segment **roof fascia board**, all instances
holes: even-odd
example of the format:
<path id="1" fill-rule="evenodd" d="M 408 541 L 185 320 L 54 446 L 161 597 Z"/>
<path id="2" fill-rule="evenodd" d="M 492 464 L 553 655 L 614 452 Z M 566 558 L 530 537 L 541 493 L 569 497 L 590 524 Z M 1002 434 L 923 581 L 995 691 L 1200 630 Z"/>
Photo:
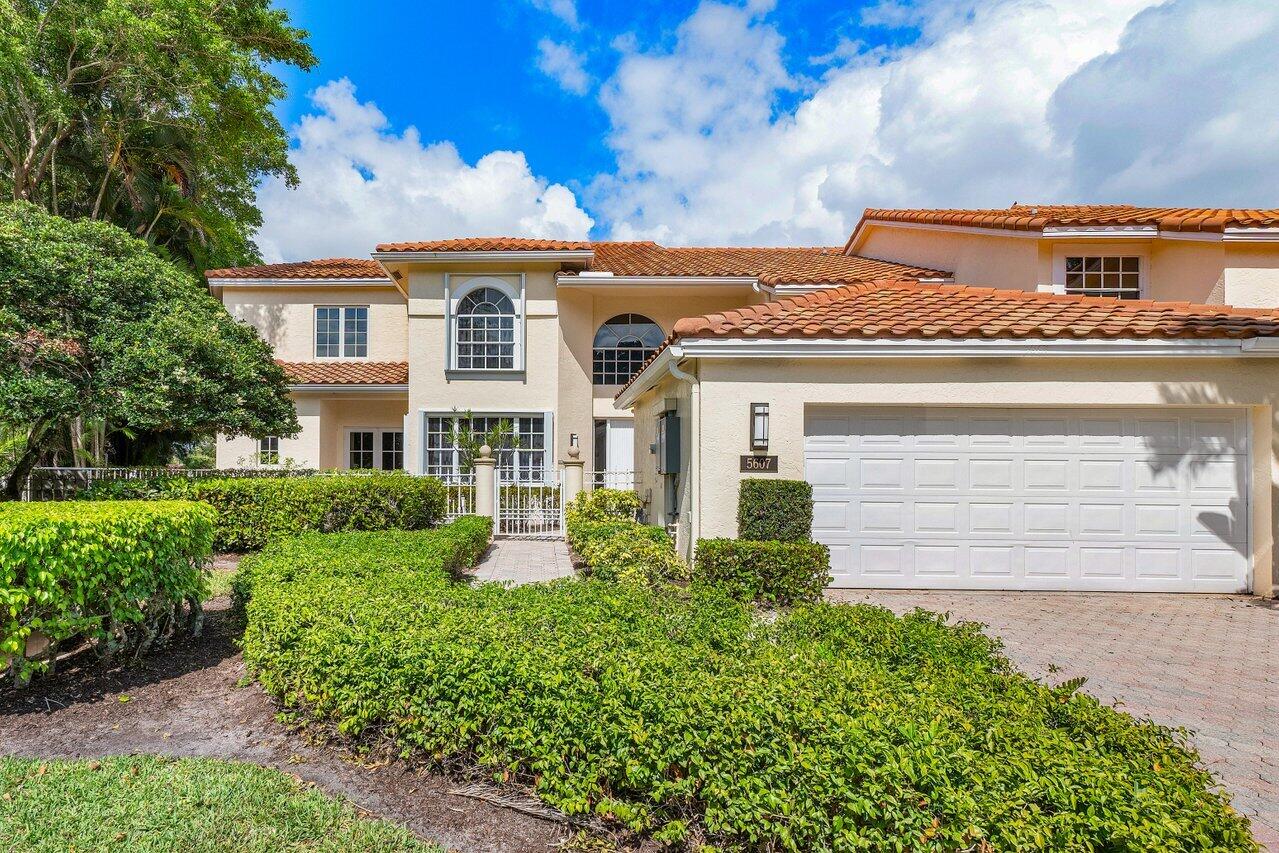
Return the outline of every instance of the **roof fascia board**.
<path id="1" fill-rule="evenodd" d="M 1147 240 L 1160 236 L 1160 231 L 1156 225 L 1106 225 L 1104 226 L 1044 226 L 1042 236 L 1046 239 L 1066 240 L 1079 239 L 1140 239 Z"/>
<path id="2" fill-rule="evenodd" d="M 924 223 L 878 219 L 867 219 L 862 222 L 860 227 L 846 246 L 845 254 L 857 254 L 870 227 L 887 227 L 917 230 L 972 234 L 990 237 L 1005 237 L 1039 239 L 1043 236 L 1040 229 L 1029 230 L 932 223 Z"/>
<path id="3" fill-rule="evenodd" d="M 893 358 L 968 357 L 1198 357 L 1279 356 L 1279 339 L 882 339 L 876 340 L 806 339 L 686 338 L 679 343 L 685 357 L 740 358 L 775 358 L 888 357 Z"/>
<path id="4" fill-rule="evenodd" d="M 1279 228 L 1271 227 L 1246 228 L 1240 227 L 1226 227 L 1220 238 L 1226 241 L 1233 242 L 1268 242 L 1279 241 Z"/>
<path id="5" fill-rule="evenodd" d="M 630 409 L 638 398 L 656 384 L 663 377 L 667 375 L 669 365 L 684 359 L 683 345 L 675 344 L 667 346 L 634 377 L 626 388 L 618 394 L 614 401 L 614 408 L 621 410 Z"/>
<path id="6" fill-rule="evenodd" d="M 751 276 L 625 276 L 621 275 L 605 276 L 593 276 L 567 275 L 559 274 L 556 278 L 558 287 L 632 286 L 691 285 L 714 286 L 754 287 L 758 284 L 758 278 Z"/>
<path id="7" fill-rule="evenodd" d="M 594 259 L 594 250 L 572 250 L 556 251 L 529 250 L 521 251 L 398 251 L 374 252 L 371 257 L 375 260 L 383 263 L 406 262 L 436 262 L 440 263 L 460 261 L 506 261 L 510 260 L 525 261 L 579 261 L 588 262 Z"/>

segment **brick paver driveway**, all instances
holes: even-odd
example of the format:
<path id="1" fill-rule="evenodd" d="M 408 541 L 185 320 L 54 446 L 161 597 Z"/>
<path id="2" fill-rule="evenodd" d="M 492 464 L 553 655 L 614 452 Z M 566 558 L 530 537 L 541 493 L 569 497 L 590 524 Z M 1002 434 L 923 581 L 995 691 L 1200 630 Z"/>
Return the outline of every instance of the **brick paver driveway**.
<path id="1" fill-rule="evenodd" d="M 1188 595 L 865 591 L 843 590 L 828 593 L 835 600 L 871 602 L 900 612 L 919 607 L 986 624 L 988 632 L 1002 638 L 1009 658 L 1027 674 L 1057 683 L 1076 676 L 1087 676 L 1084 690 L 1135 715 L 1189 729 L 1207 767 L 1217 775 L 1233 795 L 1234 806 L 1252 819 L 1257 840 L 1279 851 L 1279 605 L 1255 599 Z"/>

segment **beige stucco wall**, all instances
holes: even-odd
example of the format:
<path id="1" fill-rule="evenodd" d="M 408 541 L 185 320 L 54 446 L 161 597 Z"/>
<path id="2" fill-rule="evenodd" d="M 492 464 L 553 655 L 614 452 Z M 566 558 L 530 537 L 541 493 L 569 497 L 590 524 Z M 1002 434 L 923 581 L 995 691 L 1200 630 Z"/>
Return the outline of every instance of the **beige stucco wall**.
<path id="1" fill-rule="evenodd" d="M 368 361 L 402 361 L 407 359 L 407 318 L 405 300 L 394 287 L 273 287 L 254 288 L 225 287 L 222 296 L 223 302 L 231 316 L 252 324 L 274 349 L 277 359 L 296 362 L 315 361 L 314 338 L 314 310 L 317 305 L 369 305 Z"/>
<path id="2" fill-rule="evenodd" d="M 557 263 L 507 263 L 423 264 L 408 267 L 408 308 L 410 379 L 408 406 L 413 415 L 406 439 L 406 458 L 411 466 L 419 466 L 421 453 L 420 425 L 421 411 L 524 412 L 553 412 L 553 460 L 565 459 L 571 435 L 577 434 L 582 458 L 592 467 L 595 417 L 627 417 L 612 406 L 617 387 L 593 388 L 591 378 L 593 339 L 599 325 L 619 313 L 639 313 L 648 316 L 669 333 L 676 320 L 759 301 L 764 297 L 746 287 L 638 287 L 604 284 L 581 287 L 557 287 L 554 276 Z M 525 369 L 519 372 L 490 374 L 477 378 L 446 370 L 446 340 L 445 273 L 452 293 L 478 276 L 497 276 L 515 289 L 523 272 L 525 291 Z"/>
<path id="3" fill-rule="evenodd" d="M 1010 237 L 977 233 L 904 227 L 872 226 L 857 251 L 869 257 L 953 271 L 955 283 L 1031 291 L 1041 284 L 1064 283 L 1060 260 L 1067 252 L 1134 253 L 1146 259 L 1146 298 L 1162 301 L 1216 302 L 1243 307 L 1279 307 L 1279 243 L 1226 243 L 1220 240 L 1183 239 L 1062 241 L 1041 239 L 1034 236 Z"/>
<path id="4" fill-rule="evenodd" d="M 1040 357 L 1035 359 L 879 359 L 851 360 L 703 359 L 698 365 L 700 403 L 691 424 L 699 422 L 697 487 L 700 509 L 696 532 L 697 537 L 735 536 L 739 456 L 747 452 L 747 402 L 770 402 L 770 453 L 779 456 L 779 477 L 804 479 L 804 413 L 806 404 L 832 404 L 927 406 L 1175 406 L 1226 405 L 1248 408 L 1254 445 L 1251 496 L 1254 591 L 1269 595 L 1274 578 L 1273 542 L 1279 519 L 1274 493 L 1279 484 L 1279 425 L 1275 421 L 1279 395 L 1279 361 L 1268 359 L 1090 359 Z M 637 419 L 652 411 L 656 400 L 673 392 L 677 384 L 670 378 L 636 404 Z M 637 428 L 637 458 L 644 458 L 647 472 L 654 465 L 647 453 L 640 457 L 640 433 Z"/>
<path id="5" fill-rule="evenodd" d="M 349 428 L 402 429 L 406 410 L 406 395 L 353 394 L 345 396 L 339 394 L 300 392 L 292 395 L 302 428 L 297 437 L 280 439 L 280 460 L 301 468 L 331 469 L 348 467 L 345 452 L 345 430 Z M 245 437 L 230 439 L 219 435 L 216 446 L 216 463 L 219 468 L 261 467 L 256 463 L 258 443 L 256 439 Z"/>

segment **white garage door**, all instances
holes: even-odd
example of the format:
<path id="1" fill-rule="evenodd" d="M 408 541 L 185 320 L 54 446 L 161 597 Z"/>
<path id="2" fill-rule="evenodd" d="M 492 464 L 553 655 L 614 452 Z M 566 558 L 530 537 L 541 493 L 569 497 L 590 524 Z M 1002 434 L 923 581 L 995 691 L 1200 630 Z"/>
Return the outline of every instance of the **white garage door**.
<path id="1" fill-rule="evenodd" d="M 1247 590 L 1248 430 L 1242 411 L 1221 409 L 1014 409 L 809 407 L 806 413 L 806 477 L 814 486 L 814 539 L 830 546 L 834 586 L 859 587 L 1240 592 Z"/>

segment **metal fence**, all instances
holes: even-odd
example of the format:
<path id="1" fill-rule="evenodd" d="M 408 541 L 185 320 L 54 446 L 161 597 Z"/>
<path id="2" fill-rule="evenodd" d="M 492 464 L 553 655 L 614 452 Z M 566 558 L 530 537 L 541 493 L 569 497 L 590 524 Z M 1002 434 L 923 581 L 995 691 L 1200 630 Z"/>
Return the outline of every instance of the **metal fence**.
<path id="1" fill-rule="evenodd" d="M 71 499 L 96 482 L 154 480 L 184 478 L 196 480 L 214 478 L 245 478 L 314 475 L 317 471 L 302 469 L 193 469 L 177 468 L 39 467 L 32 470 L 24 485 L 23 501 L 46 501 Z"/>
<path id="2" fill-rule="evenodd" d="M 558 538 L 563 532 L 562 471 L 557 470 L 538 481 L 505 480 L 499 476 L 495 522 L 495 534 L 521 538 Z"/>
<path id="3" fill-rule="evenodd" d="M 633 490 L 636 486 L 636 471 L 592 471 L 587 473 L 585 480 L 589 488 L 604 488 L 626 490 Z"/>

